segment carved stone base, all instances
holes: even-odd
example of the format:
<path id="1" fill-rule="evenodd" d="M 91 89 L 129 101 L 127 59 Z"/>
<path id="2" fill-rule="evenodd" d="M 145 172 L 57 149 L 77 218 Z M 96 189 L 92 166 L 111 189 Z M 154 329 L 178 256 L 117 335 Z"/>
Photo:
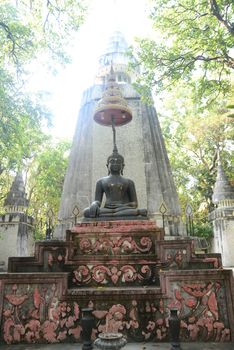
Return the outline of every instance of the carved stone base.
<path id="1" fill-rule="evenodd" d="M 98 333 L 108 332 L 115 333 L 121 332 L 131 341 L 169 341 L 168 323 L 169 309 L 176 307 L 181 320 L 180 341 L 200 341 L 221 342 L 234 340 L 233 279 L 232 270 L 222 270 L 221 258 L 219 254 L 195 254 L 192 241 L 185 239 L 169 241 L 163 239 L 163 233 L 152 221 L 119 221 L 109 222 L 81 223 L 67 232 L 67 241 L 48 241 L 36 242 L 35 257 L 9 258 L 9 273 L 0 274 L 0 342 L 9 344 L 28 343 L 49 343 L 81 341 L 81 309 L 92 307 L 95 324 L 92 339 L 96 338 Z"/>

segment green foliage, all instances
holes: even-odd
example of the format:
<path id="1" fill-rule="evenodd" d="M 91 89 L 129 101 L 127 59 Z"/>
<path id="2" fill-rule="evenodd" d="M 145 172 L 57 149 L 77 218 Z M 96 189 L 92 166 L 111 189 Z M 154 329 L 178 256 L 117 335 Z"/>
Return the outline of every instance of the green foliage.
<path id="1" fill-rule="evenodd" d="M 16 69 L 20 69 L 20 65 L 26 60 L 31 59 L 34 55 L 34 47 L 33 43 L 35 39 L 35 36 L 33 32 L 30 28 L 22 23 L 16 8 L 6 1 L 3 1 L 0 6 L 0 45 L 1 43 L 0 61 L 1 67 L 13 69 L 15 65 Z"/>
<path id="2" fill-rule="evenodd" d="M 47 216 L 48 210 L 52 210 L 54 214 L 53 223 L 54 224 L 57 217 L 62 191 L 66 168 L 67 168 L 68 155 L 70 147 L 70 142 L 66 141 L 53 142 L 52 140 L 48 140 L 43 146 L 40 151 L 36 154 L 28 168 L 28 175 L 27 184 L 29 204 L 29 208 L 28 210 L 29 214 L 33 216 L 35 220 L 36 232 L 36 237 L 41 238 L 42 231 L 45 234 L 45 225 L 48 220 Z"/>
<path id="3" fill-rule="evenodd" d="M 211 239 L 209 238 L 213 237 L 213 232 L 211 224 L 210 224 L 206 222 L 199 222 L 201 223 L 196 223 L 194 226 L 194 236 L 199 237 L 204 237 L 208 239 Z"/>
<path id="4" fill-rule="evenodd" d="M 66 46 L 83 21 L 86 8 L 86 0 L 78 1 L 69 0 L 59 1 L 20 1 L 15 2 L 2 0 L 0 4 L 0 125 L 0 175 L 5 171 L 16 170 L 23 166 L 25 162 L 33 157 L 36 150 L 46 137 L 41 130 L 50 123 L 50 115 L 45 105 L 46 93 L 31 94 L 27 93 L 27 81 L 30 77 L 29 72 L 30 65 L 40 64 L 44 61 L 48 62 L 48 66 L 56 67 L 56 62 L 64 64 L 68 62 L 68 56 L 66 50 Z"/>
<path id="5" fill-rule="evenodd" d="M 37 57 L 42 54 L 47 57 L 48 63 L 52 58 L 54 66 L 56 60 L 63 64 L 68 61 L 68 56 L 65 48 L 84 20 L 84 16 L 87 9 L 87 1 L 83 0 L 78 2 L 74 0 L 54 1 L 46 1 L 42 0 L 32 1 L 25 1 L 19 0 L 13 5 L 12 1 L 2 0 L 0 7 L 0 42 L 3 50 L 1 50 L 0 59 L 1 65 L 4 60 L 6 64 L 12 63 L 12 66 L 21 71 L 25 62 Z"/>
<path id="6" fill-rule="evenodd" d="M 61 193 L 66 164 L 66 152 L 70 145 L 66 142 L 62 142 L 55 145 L 45 133 L 45 128 L 51 124 L 51 116 L 46 106 L 47 93 L 30 94 L 28 84 L 30 77 L 30 72 L 33 66 L 35 70 L 43 65 L 55 72 L 58 64 L 63 65 L 70 61 L 68 49 L 69 45 L 84 19 L 89 0 L 64 0 L 60 1 L 54 0 L 37 0 L 33 1 L 27 0 L 12 1 L 8 0 L 1 0 L 0 5 L 0 137 L 0 209 L 2 209 L 5 196 L 9 189 L 16 171 L 20 169 L 28 172 L 27 184 L 30 202 L 29 213 L 35 216 L 37 227 L 41 216 L 45 222 L 45 215 L 47 208 L 51 208 L 57 213 L 59 200 Z"/>
<path id="7" fill-rule="evenodd" d="M 9 172 L 4 172 L 0 177 L 0 214 L 3 214 L 4 212 L 3 206 L 4 202 L 4 201 L 9 190 L 12 182 L 13 180 L 12 174 L 8 173 Z"/>
<path id="8" fill-rule="evenodd" d="M 142 69 L 142 73 L 138 81 L 143 88 L 139 87 L 143 93 L 145 88 L 158 92 L 167 89 L 173 89 L 176 82 L 183 80 L 191 88 L 196 90 L 196 97 L 200 103 L 200 107 L 208 102 L 212 103 L 220 93 L 224 95 L 228 94 L 230 87 L 230 76 L 231 72 L 234 68 L 233 47 L 234 41 L 234 27 L 233 23 L 234 9 L 234 4 L 232 0 L 210 0 L 209 2 L 201 0 L 183 0 L 179 1 L 167 0 L 151 0 L 151 17 L 155 34 L 155 38 L 151 39 L 146 38 L 142 39 L 138 39 L 138 46 L 133 52 L 138 64 Z"/>
<path id="9" fill-rule="evenodd" d="M 28 214 L 34 217 L 35 230 L 34 234 L 36 239 L 45 239 L 46 224 L 48 224 L 48 212 L 51 208 L 54 214 L 51 224 L 55 225 L 56 223 L 59 206 L 62 192 L 64 179 L 67 166 L 68 158 L 71 142 L 64 140 L 54 142 L 51 137 L 46 137 L 41 145 L 37 149 L 33 157 L 24 164 L 24 172 L 26 169 L 26 183 L 27 197 L 29 200 Z M 4 200 L 10 188 L 15 175 L 14 173 L 5 171 L 0 177 L 0 186 L 1 190 L 0 195 L 0 213 L 4 213 L 4 207 L 3 209 Z"/>
<path id="10" fill-rule="evenodd" d="M 212 208 L 212 192 L 216 175 L 218 150 L 220 150 L 224 167 L 227 174 L 231 180 L 234 159 L 232 155 L 234 134 L 233 127 L 233 102 L 232 77 L 234 66 L 233 48 L 234 40 L 234 3 L 230 0 L 210 0 L 209 2 L 201 0 L 151 0 L 149 8 L 153 31 L 152 38 L 138 38 L 135 47 L 130 50 L 135 59 L 135 63 L 131 66 L 140 66 L 140 74 L 135 85 L 146 101 L 150 102 L 150 93 L 156 94 L 159 102 L 156 106 L 160 116 L 160 120 L 183 212 L 189 202 L 193 208 L 195 225 L 197 234 L 209 235 L 209 228 L 207 223 L 208 213 Z"/>
<path id="11" fill-rule="evenodd" d="M 30 77 L 29 70 L 32 65 L 40 64 L 44 61 L 49 66 L 55 67 L 56 62 L 65 64 L 68 60 L 66 46 L 83 21 L 87 2 L 83 0 L 78 2 L 73 0 L 55 1 L 46 1 L 41 0 L 31 1 L 20 0 L 15 2 L 2 0 L 0 4 L 0 125 L 0 174 L 21 168 L 32 158 L 46 138 L 42 130 L 45 126 L 50 124 L 50 115 L 45 105 L 46 93 L 31 94 L 27 93 L 27 82 Z"/>
<path id="12" fill-rule="evenodd" d="M 216 103 L 214 109 L 206 110 L 202 112 L 194 101 L 193 96 L 193 91 L 187 89 L 186 83 L 178 83 L 175 89 L 165 96 L 163 110 L 160 115 L 160 121 L 173 172 L 183 211 L 184 213 L 187 203 L 190 203 L 193 208 L 195 225 L 200 225 L 201 221 L 205 224 L 204 218 L 208 219 L 208 212 L 213 209 L 212 200 L 212 192 L 216 176 L 217 164 L 217 156 L 218 150 L 220 150 L 223 164 L 227 174 L 231 180 L 234 160 L 232 155 L 234 134 L 232 119 L 227 116 L 226 110 L 221 109 Z"/>
<path id="13" fill-rule="evenodd" d="M 0 175 L 5 170 L 7 171 L 21 168 L 23 165 L 25 160 L 32 157 L 37 147 L 41 144 L 45 137 L 45 136 L 41 130 L 40 132 L 43 121 L 49 122 L 49 115 L 42 103 L 42 95 L 32 98 L 25 93 L 23 94 L 18 87 L 17 83 L 8 75 L 0 70 L 0 79 L 2 83 L 0 87 Z"/>

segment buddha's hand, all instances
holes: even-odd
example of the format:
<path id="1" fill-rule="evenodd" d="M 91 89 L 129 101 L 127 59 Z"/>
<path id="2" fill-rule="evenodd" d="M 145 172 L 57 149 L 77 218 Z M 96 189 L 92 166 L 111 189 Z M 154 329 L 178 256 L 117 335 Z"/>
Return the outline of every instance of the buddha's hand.
<path id="1" fill-rule="evenodd" d="M 96 201 L 92 203 L 90 207 L 90 217 L 97 217 L 99 216 L 100 208 L 100 202 Z"/>
<path id="2" fill-rule="evenodd" d="M 137 202 L 129 202 L 124 205 L 132 208 L 137 208 Z"/>

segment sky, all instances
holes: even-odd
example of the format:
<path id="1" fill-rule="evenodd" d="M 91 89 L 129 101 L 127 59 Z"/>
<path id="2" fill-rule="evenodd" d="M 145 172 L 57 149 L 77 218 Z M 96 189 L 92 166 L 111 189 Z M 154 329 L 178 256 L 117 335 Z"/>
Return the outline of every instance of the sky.
<path id="1" fill-rule="evenodd" d="M 49 82 L 45 77 L 38 77 L 37 85 L 42 85 L 40 88 L 45 89 L 44 85 L 46 80 L 46 87 L 51 94 L 48 103 L 53 115 L 53 125 L 52 134 L 57 137 L 72 138 L 74 133 L 77 118 L 79 110 L 82 93 L 85 89 L 93 84 L 97 68 L 98 58 L 103 52 L 106 46 L 108 39 L 115 30 L 120 30 L 125 36 L 128 43 L 132 44 L 135 36 L 139 36 L 148 35 L 150 31 L 150 24 L 146 14 L 146 1 L 142 0 L 93 0 L 92 7 L 87 17 L 85 22 L 80 29 L 75 40 L 71 43 L 72 63 L 65 68 L 60 70 L 56 77 L 51 78 Z"/>

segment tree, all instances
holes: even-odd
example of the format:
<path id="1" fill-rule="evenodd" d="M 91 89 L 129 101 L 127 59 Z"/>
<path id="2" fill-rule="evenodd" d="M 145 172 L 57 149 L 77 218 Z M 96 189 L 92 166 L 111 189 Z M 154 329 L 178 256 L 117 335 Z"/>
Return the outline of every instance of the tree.
<path id="1" fill-rule="evenodd" d="M 66 47 L 83 22 L 85 13 L 87 10 L 87 0 L 76 1 L 74 0 L 61 0 L 63 1 L 51 0 L 46 1 L 42 0 L 32 1 L 28 0 L 24 1 L 20 0 L 15 1 L 15 6 L 13 1 L 2 0 L 0 7 L 0 40 L 2 45 L 2 49 L 0 58 L 2 63 L 2 58 L 5 59 L 6 64 L 11 65 L 21 72 L 24 67 L 25 62 L 31 61 L 34 58 L 39 58 L 42 54 L 51 64 L 51 58 L 53 66 L 57 60 L 61 63 L 67 63 L 68 55 Z"/>
<path id="2" fill-rule="evenodd" d="M 54 220 L 56 219 L 59 207 L 62 192 L 65 173 L 67 167 L 69 148 L 70 150 L 71 143 L 65 140 L 55 142 L 51 139 L 46 142 L 41 150 L 35 156 L 32 161 L 28 164 L 27 181 L 27 188 L 29 203 L 28 213 L 34 217 L 35 224 L 37 235 L 39 232 L 39 238 L 43 232 L 45 233 L 45 224 L 47 220 L 47 212 L 51 209 L 54 214 Z"/>
<path id="3" fill-rule="evenodd" d="M 187 204 L 190 203 L 194 210 L 195 225 L 206 224 L 208 217 L 208 212 L 213 210 L 212 197 L 213 186 L 216 178 L 218 150 L 220 151 L 224 167 L 227 174 L 231 179 L 234 160 L 232 156 L 234 132 L 232 119 L 222 106 L 218 109 L 216 104 L 213 109 L 200 111 L 193 99 L 193 92 L 188 90 L 186 83 L 181 83 L 177 85 L 175 90 L 170 92 L 164 100 L 164 107 L 160 114 L 160 120 L 174 176 L 182 207 L 184 213 Z"/>
<path id="4" fill-rule="evenodd" d="M 0 176 L 4 170 L 13 170 L 22 167 L 26 159 L 32 157 L 37 148 L 43 141 L 46 137 L 41 130 L 41 125 L 44 120 L 49 120 L 48 113 L 41 100 L 40 105 L 36 98 L 32 99 L 20 90 L 17 85 L 9 75 L 0 72 L 2 78 L 3 74 L 5 79 L 1 79 L 0 94 L 0 172 Z"/>
<path id="5" fill-rule="evenodd" d="M 27 159 L 31 159 L 39 146 L 43 143 L 46 137 L 41 130 L 50 123 L 51 117 L 44 103 L 45 94 L 41 93 L 33 95 L 27 92 L 27 82 L 30 77 L 29 71 L 32 64 L 41 64 L 48 61 L 48 66 L 56 67 L 56 62 L 64 64 L 68 62 L 68 56 L 66 50 L 66 46 L 83 21 L 86 8 L 85 0 L 77 2 L 72 0 L 55 1 L 23 1 L 19 0 L 15 2 L 2 0 L 0 6 L 0 43 L 1 47 L 0 56 L 0 167 L 0 176 L 5 171 L 10 171 L 20 168 Z"/>
<path id="6" fill-rule="evenodd" d="M 36 94 L 29 93 L 28 82 L 30 78 L 30 68 L 45 65 L 53 74 L 58 64 L 63 65 L 69 62 L 68 46 L 82 23 L 87 9 L 88 0 L 64 0 L 60 1 L 54 0 L 39 0 L 35 1 L 27 0 L 8 1 L 2 0 L 0 4 L 0 43 L 1 47 L 0 54 L 0 208 L 2 209 L 5 196 L 9 189 L 16 171 L 28 169 L 28 186 L 30 203 L 29 212 L 34 216 L 37 225 L 39 214 L 43 217 L 47 206 L 56 211 L 61 193 L 62 183 L 66 161 L 65 153 L 68 148 L 68 143 L 64 142 L 55 146 L 52 141 L 45 132 L 45 128 L 51 125 L 51 116 L 46 106 L 46 92 L 40 92 Z"/>
<path id="7" fill-rule="evenodd" d="M 151 0 L 151 17 L 155 34 L 155 39 L 138 39 L 138 44 L 136 48 L 133 52 L 138 64 L 141 65 L 142 71 L 139 81 L 141 84 L 141 90 L 147 94 L 150 91 L 160 92 L 164 90 L 174 89 L 175 83 L 182 80 L 185 81 L 190 88 L 194 90 L 194 97 L 199 101 L 200 107 L 205 107 L 216 99 L 219 94 L 225 96 L 229 94 L 231 82 L 230 75 L 234 68 L 233 46 L 234 42 L 234 24 L 233 20 L 234 12 L 234 4 L 232 0 L 183 0 L 179 1 L 169 0 Z"/>
<path id="8" fill-rule="evenodd" d="M 150 16 L 152 21 L 153 31 L 152 38 L 138 38 L 135 47 L 130 50 L 136 61 L 131 66 L 140 66 L 140 73 L 135 86 L 148 102 L 151 102 L 151 92 L 161 106 L 158 110 L 171 164 L 183 209 L 188 202 L 193 206 L 197 225 L 201 219 L 206 226 L 209 212 L 212 208 L 211 196 L 217 168 L 217 150 L 222 149 L 222 157 L 227 173 L 231 174 L 230 170 L 233 165 L 233 158 L 231 154 L 233 147 L 233 141 L 232 112 L 226 108 L 226 103 L 230 99 L 229 108 L 233 107 L 232 77 L 234 66 L 233 48 L 234 38 L 234 3 L 230 0 L 183 0 L 179 1 L 167 0 L 151 0 L 150 5 Z"/>

